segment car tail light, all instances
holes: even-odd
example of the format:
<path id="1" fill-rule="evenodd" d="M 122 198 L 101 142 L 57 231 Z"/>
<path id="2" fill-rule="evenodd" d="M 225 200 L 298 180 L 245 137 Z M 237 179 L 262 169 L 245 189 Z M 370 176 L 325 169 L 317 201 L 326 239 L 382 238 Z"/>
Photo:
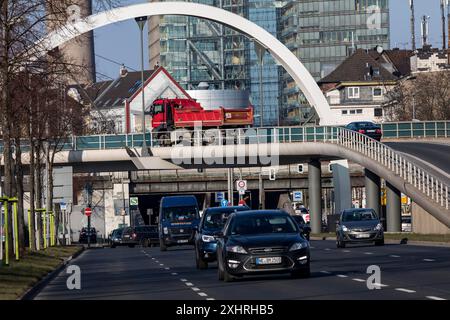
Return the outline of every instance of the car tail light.
<path id="1" fill-rule="evenodd" d="M 364 134 L 365 132 L 365 130 L 364 129 L 360 129 L 359 131 L 358 129 L 358 133 Z"/>
<path id="2" fill-rule="evenodd" d="M 376 129 L 376 133 L 379 134 L 383 133 L 382 132 L 382 130 L 380 129 Z"/>
<path id="3" fill-rule="evenodd" d="M 133 239 L 137 238 L 136 237 L 136 233 L 133 233 L 132 236 Z"/>

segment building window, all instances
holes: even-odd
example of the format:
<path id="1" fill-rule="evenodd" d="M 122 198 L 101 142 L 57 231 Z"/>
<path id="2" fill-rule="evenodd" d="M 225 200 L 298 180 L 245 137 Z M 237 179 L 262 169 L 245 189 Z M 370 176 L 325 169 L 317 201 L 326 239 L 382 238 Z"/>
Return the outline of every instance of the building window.
<path id="1" fill-rule="evenodd" d="M 352 109 L 354 110 L 350 110 L 350 114 L 354 115 L 356 112 L 356 110 Z"/>
<path id="2" fill-rule="evenodd" d="M 359 99 L 360 97 L 360 92 L 359 87 L 349 87 L 348 90 L 348 98 L 351 99 Z"/>
<path id="3" fill-rule="evenodd" d="M 373 88 L 373 97 L 375 98 L 379 98 L 383 96 L 383 92 L 382 88 L 380 88 L 376 87 L 378 88 Z"/>
<path id="4" fill-rule="evenodd" d="M 347 115 L 348 113 L 348 111 L 346 110 L 342 110 L 341 113 L 343 115 Z"/>
<path id="5" fill-rule="evenodd" d="M 377 117 L 382 117 L 383 113 L 382 112 L 382 108 L 375 108 L 374 111 L 374 116 Z"/>
<path id="6" fill-rule="evenodd" d="M 362 114 L 363 109 L 362 111 L 362 109 L 357 109 L 356 112 L 358 114 Z"/>

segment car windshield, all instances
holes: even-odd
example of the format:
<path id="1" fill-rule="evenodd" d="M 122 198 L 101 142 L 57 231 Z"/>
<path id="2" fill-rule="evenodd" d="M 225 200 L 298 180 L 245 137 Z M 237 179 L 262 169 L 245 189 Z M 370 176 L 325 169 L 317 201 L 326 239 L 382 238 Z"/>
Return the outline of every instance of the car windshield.
<path id="1" fill-rule="evenodd" d="M 359 211 L 346 211 L 343 213 L 342 220 L 344 222 L 369 221 L 372 220 L 377 220 L 378 218 L 373 210 L 361 210 Z"/>
<path id="2" fill-rule="evenodd" d="M 361 128 L 372 128 L 377 127 L 379 126 L 375 124 L 370 122 L 358 122 L 360 123 L 356 123 L 356 127 Z"/>
<path id="3" fill-rule="evenodd" d="M 237 211 L 243 211 L 248 210 L 248 208 L 243 206 L 242 207 L 236 208 L 227 208 L 210 210 L 206 210 L 203 224 L 203 228 L 208 229 L 222 229 L 230 214 Z"/>
<path id="4" fill-rule="evenodd" d="M 231 235 L 244 235 L 259 234 L 282 233 L 293 233 L 298 232 L 294 222 L 291 218 L 287 216 L 271 215 L 272 214 L 262 215 L 258 214 L 253 216 L 247 215 L 240 217 L 236 217 L 232 224 L 231 231 Z"/>
<path id="5" fill-rule="evenodd" d="M 171 222 L 189 222 L 197 218 L 199 214 L 198 212 L 198 208 L 195 206 L 185 206 L 181 207 L 168 207 L 163 209 L 163 218 L 170 221 Z"/>

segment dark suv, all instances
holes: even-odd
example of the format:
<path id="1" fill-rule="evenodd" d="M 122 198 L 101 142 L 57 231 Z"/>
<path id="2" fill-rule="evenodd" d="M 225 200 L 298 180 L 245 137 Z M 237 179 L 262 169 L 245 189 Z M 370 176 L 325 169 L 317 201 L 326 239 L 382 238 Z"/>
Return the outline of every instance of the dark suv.
<path id="1" fill-rule="evenodd" d="M 229 215 L 234 212 L 250 210 L 247 206 L 233 206 L 229 207 L 214 207 L 206 209 L 203 214 L 195 236 L 195 253 L 196 265 L 198 269 L 206 269 L 208 266 L 208 262 L 212 262 L 216 260 L 216 248 L 217 242 L 215 236 L 222 231 L 224 225 Z"/>
<path id="2" fill-rule="evenodd" d="M 158 227 L 156 226 L 152 226 L 147 225 L 143 226 L 138 226 L 134 228 L 134 230 L 136 234 L 136 239 L 139 244 L 145 247 L 149 247 L 159 245 L 159 240 Z"/>

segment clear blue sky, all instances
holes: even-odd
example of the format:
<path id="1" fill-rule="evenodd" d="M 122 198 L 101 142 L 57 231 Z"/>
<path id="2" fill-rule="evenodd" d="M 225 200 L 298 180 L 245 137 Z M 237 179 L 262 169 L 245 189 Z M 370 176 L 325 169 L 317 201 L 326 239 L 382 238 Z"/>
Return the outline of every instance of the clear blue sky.
<path id="1" fill-rule="evenodd" d="M 119 70 L 119 65 L 106 61 L 98 56 L 102 56 L 118 62 L 123 63 L 128 67 L 140 70 L 139 31 L 135 20 L 113 24 L 95 31 L 95 44 L 97 57 L 96 60 L 98 78 L 101 79 L 101 74 L 114 78 L 118 76 Z M 391 47 L 410 48 L 409 4 L 409 0 L 390 0 L 391 34 Z M 427 15 L 431 17 L 430 24 L 430 41 L 434 47 L 442 47 L 440 11 L 439 0 L 415 0 L 416 14 L 416 34 L 417 38 L 416 42 L 418 47 L 421 45 L 420 34 L 420 20 L 423 15 Z M 146 2 L 146 0 L 122 0 L 122 5 L 126 5 Z M 148 57 L 147 48 L 147 43 L 145 40 L 145 57 Z"/>

